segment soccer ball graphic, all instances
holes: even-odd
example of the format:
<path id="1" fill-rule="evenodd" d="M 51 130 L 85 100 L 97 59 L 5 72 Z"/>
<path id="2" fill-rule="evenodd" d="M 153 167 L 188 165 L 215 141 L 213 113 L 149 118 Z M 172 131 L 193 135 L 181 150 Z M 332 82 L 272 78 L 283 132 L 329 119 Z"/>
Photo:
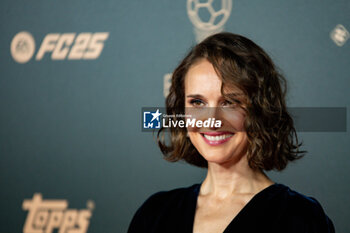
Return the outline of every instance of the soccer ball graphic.
<path id="1" fill-rule="evenodd" d="M 223 27 L 230 15 L 232 6 L 232 0 L 207 0 L 203 1 L 199 0 L 187 0 L 187 12 L 190 20 L 195 27 L 196 36 L 198 42 L 210 35 L 223 30 Z"/>
<path id="2" fill-rule="evenodd" d="M 333 29 L 333 30 L 330 35 L 331 39 L 339 46 L 343 46 L 345 43 L 350 37 L 350 35 L 346 28 L 343 25 L 339 24 Z"/>

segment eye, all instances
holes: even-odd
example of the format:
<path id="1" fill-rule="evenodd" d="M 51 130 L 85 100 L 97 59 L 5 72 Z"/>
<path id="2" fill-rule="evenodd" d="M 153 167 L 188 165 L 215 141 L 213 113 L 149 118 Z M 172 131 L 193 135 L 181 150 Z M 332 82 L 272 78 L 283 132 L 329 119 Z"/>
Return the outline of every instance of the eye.
<path id="1" fill-rule="evenodd" d="M 196 107 L 200 107 L 205 105 L 205 104 L 202 100 L 198 99 L 192 99 L 188 102 L 193 106 Z"/>
<path id="2" fill-rule="evenodd" d="M 233 108 L 237 107 L 237 102 L 233 102 L 228 100 L 224 100 L 222 103 L 222 106 L 225 107 L 229 107 Z"/>

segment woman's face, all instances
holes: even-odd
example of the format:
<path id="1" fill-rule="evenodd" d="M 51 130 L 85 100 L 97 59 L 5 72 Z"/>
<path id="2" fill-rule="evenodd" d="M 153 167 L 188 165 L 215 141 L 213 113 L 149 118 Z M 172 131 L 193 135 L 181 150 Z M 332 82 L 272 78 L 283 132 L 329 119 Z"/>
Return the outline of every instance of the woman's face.
<path id="1" fill-rule="evenodd" d="M 185 114 L 192 114 L 195 109 L 194 118 L 204 120 L 208 118 L 214 118 L 222 121 L 221 128 L 209 127 L 211 128 L 188 128 L 188 135 L 192 143 L 201 155 L 209 162 L 220 164 L 227 164 L 236 163 L 245 156 L 247 144 L 247 136 L 243 129 L 245 117 L 244 111 L 239 105 L 224 98 L 221 93 L 222 82 L 216 73 L 213 66 L 207 60 L 203 59 L 192 66 L 187 73 L 185 79 Z M 238 89 L 233 90 L 229 90 L 227 94 L 236 94 L 238 100 L 242 101 L 242 92 Z"/>

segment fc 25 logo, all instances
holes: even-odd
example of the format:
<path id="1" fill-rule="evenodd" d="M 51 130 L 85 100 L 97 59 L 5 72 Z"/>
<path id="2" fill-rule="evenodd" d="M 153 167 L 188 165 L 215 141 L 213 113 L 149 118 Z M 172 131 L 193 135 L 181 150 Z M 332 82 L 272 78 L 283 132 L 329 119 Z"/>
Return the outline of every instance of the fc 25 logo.
<path id="1" fill-rule="evenodd" d="M 85 32 L 81 33 L 50 33 L 45 36 L 37 53 L 36 52 L 35 60 L 42 60 L 46 53 L 51 53 L 51 60 L 62 60 L 66 59 L 70 60 L 91 59 L 97 59 L 100 55 L 104 46 L 104 42 L 109 38 L 109 32 L 97 32 L 93 33 L 89 32 Z M 28 32 L 23 31 L 16 34 L 11 43 L 11 52 L 13 59 L 19 63 L 26 63 L 31 59 L 35 52 L 35 42 L 33 36 Z"/>

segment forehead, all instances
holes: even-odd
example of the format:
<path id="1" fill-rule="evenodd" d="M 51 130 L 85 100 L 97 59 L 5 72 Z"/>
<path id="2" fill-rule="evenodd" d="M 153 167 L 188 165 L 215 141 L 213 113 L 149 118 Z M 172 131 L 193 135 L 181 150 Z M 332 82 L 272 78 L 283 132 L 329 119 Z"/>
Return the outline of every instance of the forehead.
<path id="1" fill-rule="evenodd" d="M 209 61 L 203 59 L 192 65 L 188 71 L 185 78 L 185 93 L 189 94 L 212 94 L 221 95 L 222 80 L 217 74 L 213 66 Z M 237 87 L 231 83 L 231 85 L 225 85 L 223 91 L 228 95 L 232 94 L 238 96 L 242 96 L 243 92 Z"/>
<path id="2" fill-rule="evenodd" d="M 185 92 L 187 93 L 191 92 L 206 93 L 210 93 L 217 92 L 221 95 L 221 88 L 222 82 L 221 80 L 216 73 L 214 68 L 211 63 L 206 60 L 203 59 L 191 66 L 191 67 L 188 71 L 185 78 Z"/>

